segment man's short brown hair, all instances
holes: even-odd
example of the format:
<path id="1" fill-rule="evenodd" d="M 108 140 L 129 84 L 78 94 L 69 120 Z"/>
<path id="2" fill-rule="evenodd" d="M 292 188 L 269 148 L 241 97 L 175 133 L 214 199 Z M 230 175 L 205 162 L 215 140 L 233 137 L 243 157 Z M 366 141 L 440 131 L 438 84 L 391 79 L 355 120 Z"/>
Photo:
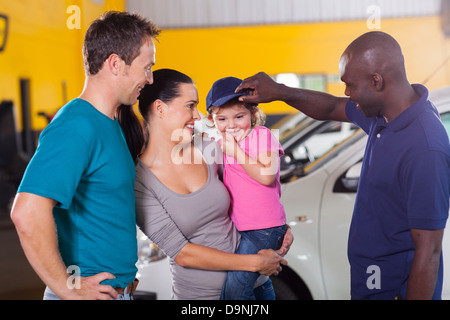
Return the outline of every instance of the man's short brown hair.
<path id="1" fill-rule="evenodd" d="M 109 11 L 93 22 L 86 33 L 83 48 L 83 54 L 85 71 L 89 75 L 96 75 L 102 68 L 104 63 L 111 54 L 117 54 L 127 65 L 131 65 L 132 61 L 139 55 L 140 49 L 144 42 L 156 37 L 160 34 L 161 30 L 152 22 L 135 13 L 132 14 L 127 12 Z"/>

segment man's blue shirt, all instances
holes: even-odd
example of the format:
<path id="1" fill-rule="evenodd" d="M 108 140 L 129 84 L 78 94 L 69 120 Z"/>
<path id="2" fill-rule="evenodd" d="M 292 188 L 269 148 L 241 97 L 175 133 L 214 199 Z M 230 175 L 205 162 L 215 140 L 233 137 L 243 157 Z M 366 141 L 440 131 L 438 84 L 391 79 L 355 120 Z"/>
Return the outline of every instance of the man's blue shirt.
<path id="1" fill-rule="evenodd" d="M 84 100 L 76 99 L 62 108 L 40 136 L 38 148 L 25 173 L 18 192 L 27 192 L 58 201 L 53 213 L 57 228 L 59 249 L 63 260 L 67 267 L 74 265 L 79 267 L 82 276 L 89 276 L 102 272 L 109 272 L 115 275 L 116 279 L 102 282 L 116 287 L 125 287 L 134 280 L 136 273 L 137 250 L 134 185 L 135 177 L 135 167 L 118 121 L 110 119 Z"/>
<path id="2" fill-rule="evenodd" d="M 353 299 L 393 299 L 397 297 L 405 297 L 408 278 L 415 251 L 409 229 L 441 229 L 445 227 L 449 211 L 450 177 L 450 147 L 448 135 L 440 120 L 439 113 L 428 99 L 428 90 L 422 85 L 412 85 L 421 98 L 388 124 L 383 117 L 366 118 L 357 108 L 355 104 L 349 101 L 346 107 L 348 119 L 364 130 L 369 135 L 364 157 L 360 181 L 350 230 L 348 252 L 351 268 L 351 294 Z M 441 299 L 443 275 L 441 254 L 441 262 L 434 298 Z"/>

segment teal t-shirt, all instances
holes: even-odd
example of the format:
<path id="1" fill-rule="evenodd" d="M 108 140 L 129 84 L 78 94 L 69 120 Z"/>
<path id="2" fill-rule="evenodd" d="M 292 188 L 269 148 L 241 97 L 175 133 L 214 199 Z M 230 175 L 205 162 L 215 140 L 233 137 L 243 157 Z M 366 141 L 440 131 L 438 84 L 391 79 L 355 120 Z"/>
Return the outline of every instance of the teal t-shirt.
<path id="1" fill-rule="evenodd" d="M 134 185 L 135 177 L 135 166 L 129 151 L 121 128 L 117 120 L 113 120 L 101 113 L 89 103 L 80 99 L 75 99 L 62 108 L 40 136 L 38 148 L 27 168 L 18 191 L 31 193 L 58 201 L 53 213 L 57 228 L 60 254 L 67 267 L 74 265 L 79 267 L 82 276 L 90 276 L 102 272 L 109 272 L 115 275 L 116 279 L 102 282 L 116 287 L 124 287 L 134 280 L 136 274 L 137 250 Z"/>

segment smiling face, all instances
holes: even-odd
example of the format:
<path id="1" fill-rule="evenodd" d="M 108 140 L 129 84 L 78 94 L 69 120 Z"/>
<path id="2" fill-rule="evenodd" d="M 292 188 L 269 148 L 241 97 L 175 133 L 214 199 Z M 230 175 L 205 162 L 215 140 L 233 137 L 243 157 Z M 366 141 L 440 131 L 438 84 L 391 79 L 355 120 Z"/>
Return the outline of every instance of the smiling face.
<path id="1" fill-rule="evenodd" d="M 201 119 L 197 106 L 199 102 L 197 90 L 194 84 L 188 83 L 180 83 L 178 89 L 179 95 L 168 103 L 165 103 L 159 100 L 162 108 L 165 108 L 166 119 L 167 121 L 166 129 L 168 134 L 176 139 L 180 139 L 184 141 L 191 140 L 194 132 L 194 123 Z"/>
<path id="2" fill-rule="evenodd" d="M 142 89 L 145 85 L 153 83 L 152 67 L 155 63 L 155 54 L 156 50 L 152 39 L 148 39 L 142 46 L 140 50 L 140 54 L 136 58 L 130 65 L 125 65 L 123 74 L 124 78 L 124 82 L 123 86 L 124 90 L 122 98 L 122 104 L 133 105 L 136 103 Z"/>
<path id="3" fill-rule="evenodd" d="M 233 103 L 216 109 L 213 114 L 213 119 L 216 127 L 219 132 L 223 134 L 227 132 L 233 135 L 238 142 L 243 140 L 248 135 L 252 128 L 252 114 L 250 110 L 242 103 Z"/>
<path id="4" fill-rule="evenodd" d="M 344 53 L 340 61 L 339 66 L 341 78 L 345 85 L 345 95 L 349 97 L 351 101 L 357 104 L 357 108 L 364 113 L 366 117 L 382 116 L 384 103 L 382 97 L 376 88 L 377 82 L 376 77 L 379 75 L 370 73 L 366 64 L 363 63 L 362 59 L 355 58 L 349 53 Z"/>

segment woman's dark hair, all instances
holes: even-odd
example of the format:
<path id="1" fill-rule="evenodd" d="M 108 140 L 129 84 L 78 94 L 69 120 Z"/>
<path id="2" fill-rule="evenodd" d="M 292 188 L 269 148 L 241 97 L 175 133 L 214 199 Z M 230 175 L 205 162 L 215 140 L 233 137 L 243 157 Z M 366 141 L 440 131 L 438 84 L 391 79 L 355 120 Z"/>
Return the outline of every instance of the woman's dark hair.
<path id="1" fill-rule="evenodd" d="M 128 147 L 135 162 L 142 151 L 142 150 L 148 140 L 148 126 L 151 109 L 152 104 L 158 99 L 166 103 L 168 103 L 176 98 L 180 95 L 179 90 L 180 83 L 194 84 L 193 80 L 188 76 L 178 71 L 170 69 L 161 69 L 153 72 L 153 83 L 150 85 L 148 84 L 141 90 L 139 98 L 139 111 L 145 122 L 143 127 L 134 112 L 132 106 L 123 105 L 118 108 L 117 117 L 124 132 Z"/>
<path id="2" fill-rule="evenodd" d="M 104 63 L 111 54 L 116 54 L 130 66 L 134 59 L 139 55 L 140 49 L 144 42 L 151 38 L 155 38 L 160 34 L 161 30 L 151 21 L 133 13 L 113 11 L 109 11 L 92 23 L 86 33 L 83 46 L 83 55 L 85 71 L 89 75 L 96 75 L 102 68 Z"/>
<path id="3" fill-rule="evenodd" d="M 122 105 L 118 108 L 116 116 L 122 128 L 127 144 L 129 150 L 132 156 L 134 161 L 136 161 L 138 156 L 141 154 L 142 148 L 145 142 L 144 134 L 141 123 L 134 112 L 133 107 L 129 105 Z"/>

